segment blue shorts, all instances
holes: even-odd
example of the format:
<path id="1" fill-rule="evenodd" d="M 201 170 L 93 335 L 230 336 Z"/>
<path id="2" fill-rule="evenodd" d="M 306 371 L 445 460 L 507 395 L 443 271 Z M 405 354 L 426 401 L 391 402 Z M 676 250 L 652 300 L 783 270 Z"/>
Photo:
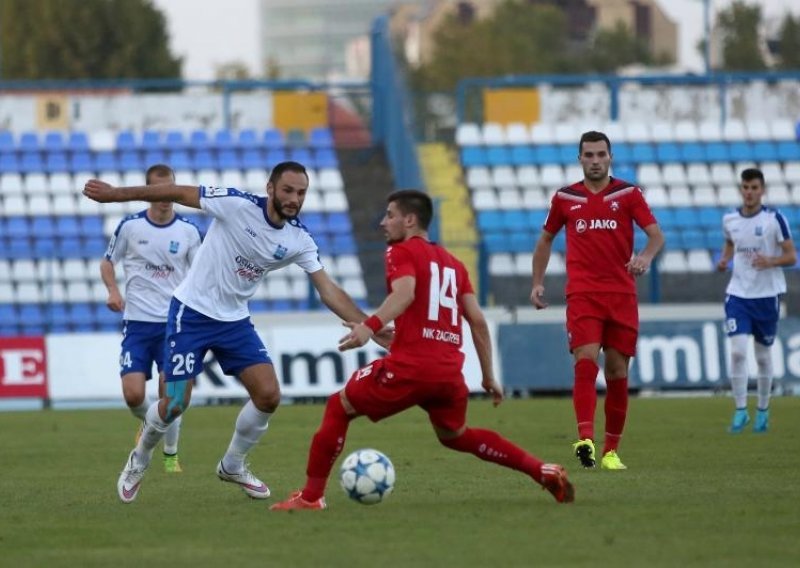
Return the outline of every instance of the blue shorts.
<path id="1" fill-rule="evenodd" d="M 123 324 L 123 340 L 121 345 L 120 366 L 120 376 L 136 372 L 144 373 L 147 381 L 152 377 L 152 367 L 155 362 L 160 373 L 163 369 L 163 363 L 165 332 L 165 322 L 148 322 L 125 320 Z"/>
<path id="2" fill-rule="evenodd" d="M 728 336 L 743 334 L 752 335 L 757 342 L 766 346 L 772 345 L 775 339 L 779 314 L 779 297 L 745 299 L 729 295 L 725 299 L 725 312 L 726 316 L 725 327 Z"/>
<path id="3" fill-rule="evenodd" d="M 225 374 L 235 376 L 249 366 L 262 363 L 273 364 L 266 349 L 249 318 L 230 322 L 216 320 L 194 310 L 174 298 L 171 301 L 166 329 L 165 358 L 165 373 L 167 382 L 175 382 L 191 379 L 203 371 L 202 362 L 208 350 L 212 351 Z"/>

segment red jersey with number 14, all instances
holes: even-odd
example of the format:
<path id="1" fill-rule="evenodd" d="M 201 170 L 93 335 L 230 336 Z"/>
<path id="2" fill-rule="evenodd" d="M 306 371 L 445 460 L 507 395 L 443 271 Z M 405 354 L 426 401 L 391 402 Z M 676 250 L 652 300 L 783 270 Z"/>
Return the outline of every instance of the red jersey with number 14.
<path id="1" fill-rule="evenodd" d="M 634 221 L 641 229 L 657 222 L 645 200 L 641 189 L 625 181 L 612 178 L 610 183 L 598 193 L 592 193 L 582 181 L 558 190 L 552 199 L 549 213 L 543 228 L 551 234 L 556 234 L 562 227 L 566 227 L 566 261 L 567 277 L 566 294 L 590 292 L 612 292 L 636 294 L 635 278 L 624 267 L 632 257 L 634 241 Z"/>
<path id="2" fill-rule="evenodd" d="M 395 321 L 395 335 L 389 354 L 386 358 L 387 369 L 407 378 L 424 378 L 430 380 L 451 380 L 461 377 L 464 355 L 461 351 L 462 341 L 462 295 L 474 293 L 465 266 L 444 248 L 418 236 L 389 246 L 385 254 L 387 288 L 390 293 L 392 281 L 405 276 L 415 277 L 415 299 Z"/>

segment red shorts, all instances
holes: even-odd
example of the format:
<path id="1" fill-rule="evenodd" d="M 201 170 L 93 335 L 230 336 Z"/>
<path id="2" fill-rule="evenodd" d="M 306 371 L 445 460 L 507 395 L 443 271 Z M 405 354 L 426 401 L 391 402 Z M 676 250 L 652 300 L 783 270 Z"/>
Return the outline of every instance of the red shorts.
<path id="1" fill-rule="evenodd" d="M 636 294 L 613 293 L 585 293 L 571 294 L 567 299 L 567 328 L 570 351 L 583 345 L 598 343 L 604 348 L 612 348 L 630 357 L 635 355 L 638 332 L 638 304 Z"/>
<path id="2" fill-rule="evenodd" d="M 426 380 L 422 378 L 409 378 L 401 377 L 387 370 L 383 359 L 378 359 L 353 373 L 346 385 L 344 391 L 348 400 L 355 410 L 375 422 L 415 406 L 419 406 L 428 413 L 430 421 L 434 426 L 455 432 L 465 424 L 468 397 L 469 391 L 461 374 L 451 380 Z"/>

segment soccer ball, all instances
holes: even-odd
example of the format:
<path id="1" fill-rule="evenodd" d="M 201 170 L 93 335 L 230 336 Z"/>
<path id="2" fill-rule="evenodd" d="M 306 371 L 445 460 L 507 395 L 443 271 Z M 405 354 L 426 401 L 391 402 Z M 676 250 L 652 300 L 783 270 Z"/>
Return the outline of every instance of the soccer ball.
<path id="1" fill-rule="evenodd" d="M 393 489 L 395 481 L 395 470 L 393 464 L 385 454 L 373 449 L 360 449 L 347 456 L 342 463 L 340 471 L 340 478 L 341 486 L 350 498 L 363 504 L 375 504 L 381 502 Z"/>

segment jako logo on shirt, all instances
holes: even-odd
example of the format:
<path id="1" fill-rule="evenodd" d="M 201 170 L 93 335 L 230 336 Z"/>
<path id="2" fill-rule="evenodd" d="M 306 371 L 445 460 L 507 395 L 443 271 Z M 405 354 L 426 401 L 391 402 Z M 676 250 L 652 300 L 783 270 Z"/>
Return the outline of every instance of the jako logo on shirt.
<path id="1" fill-rule="evenodd" d="M 609 229 L 613 230 L 617 228 L 617 221 L 612 219 L 591 219 L 588 227 L 590 230 L 601 229 Z"/>
<path id="2" fill-rule="evenodd" d="M 283 259 L 288 251 L 288 249 L 282 245 L 278 245 L 277 248 L 273 254 L 273 257 L 278 260 Z"/>

